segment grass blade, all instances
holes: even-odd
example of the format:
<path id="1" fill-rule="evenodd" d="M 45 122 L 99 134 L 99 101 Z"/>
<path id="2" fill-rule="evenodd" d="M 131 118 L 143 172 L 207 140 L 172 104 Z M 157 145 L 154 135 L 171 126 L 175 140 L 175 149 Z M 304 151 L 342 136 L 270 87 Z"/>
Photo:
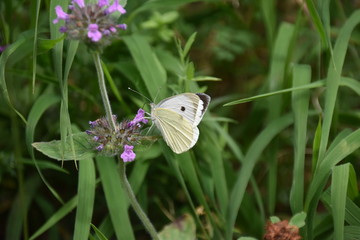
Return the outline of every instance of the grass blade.
<path id="1" fill-rule="evenodd" d="M 304 178 L 305 156 L 306 141 L 307 123 L 309 103 L 310 94 L 308 90 L 303 90 L 301 91 L 296 91 L 292 93 L 292 109 L 294 116 L 294 121 L 295 143 L 294 150 L 295 154 L 294 159 L 293 180 L 290 195 L 290 203 L 292 211 L 294 214 L 299 212 L 303 210 L 304 192 Z M 308 84 L 311 80 L 311 70 L 310 66 L 306 65 L 295 65 L 293 69 L 293 85 L 294 87 Z"/>
<path id="2" fill-rule="evenodd" d="M 333 216 L 334 224 L 334 239 L 340 240 L 344 240 L 344 227 L 345 211 L 346 195 L 348 185 L 349 173 L 349 163 L 334 167 L 331 188 L 331 198 L 332 208 L 331 208 Z"/>
<path id="3" fill-rule="evenodd" d="M 359 24 L 360 20 L 360 10 L 357 10 L 350 16 L 341 29 L 334 47 L 334 52 L 332 58 L 333 64 L 329 64 L 326 83 L 327 88 L 325 98 L 325 105 L 322 132 L 320 145 L 319 152 L 319 162 L 321 162 L 325 156 L 326 150 L 328 144 L 331 125 L 332 122 L 335 104 L 337 97 L 338 88 L 340 84 L 341 80 L 341 75 L 348 46 L 349 41 L 352 33 L 355 27 Z"/>
<path id="4" fill-rule="evenodd" d="M 60 99 L 56 95 L 52 94 L 44 94 L 37 99 L 32 108 L 29 114 L 25 134 L 26 144 L 34 164 L 42 180 L 47 187 L 54 196 L 59 202 L 64 203 L 60 196 L 52 186 L 48 182 L 42 173 L 40 168 L 35 158 L 34 151 L 32 145 L 34 138 L 35 129 L 40 118 L 48 108 L 52 106 L 53 104 L 58 103 Z"/>
<path id="5" fill-rule="evenodd" d="M 76 206 L 78 202 L 78 198 L 79 197 L 75 196 L 65 204 L 56 212 L 39 228 L 29 239 L 29 240 L 33 240 L 36 239 L 42 234 L 46 231 L 53 226 L 65 216 L 71 212 Z"/>
<path id="6" fill-rule="evenodd" d="M 131 240 L 135 238 L 132 227 L 129 217 L 128 212 L 128 201 L 124 191 L 121 186 L 119 172 L 117 171 L 118 169 L 113 158 L 102 157 L 96 157 L 96 161 L 102 184 L 110 216 L 117 239 L 127 239 Z"/>
<path id="7" fill-rule="evenodd" d="M 268 124 L 266 128 L 258 135 L 251 145 L 244 158 L 244 163 L 240 171 L 239 171 L 237 179 L 233 187 L 231 192 L 227 214 L 226 229 L 226 239 L 230 239 L 235 222 L 244 194 L 252 173 L 256 163 L 265 148 L 277 134 L 290 125 L 293 121 L 292 115 L 286 115 L 275 120 Z"/>
<path id="8" fill-rule="evenodd" d="M 158 93 L 160 99 L 166 98 L 166 72 L 157 57 L 154 53 L 149 44 L 146 40 L 144 36 L 138 35 L 133 35 L 131 36 L 123 37 L 123 39 L 129 49 L 132 56 L 145 84 L 150 95 L 153 101 Z"/>
<path id="9" fill-rule="evenodd" d="M 92 159 L 87 159 L 79 162 L 79 167 L 78 194 L 78 201 L 75 222 L 75 228 L 73 238 L 75 240 L 88 239 L 89 235 L 93 209 L 94 209 L 95 187 L 95 182 L 96 178 L 95 173 L 95 167 Z"/>

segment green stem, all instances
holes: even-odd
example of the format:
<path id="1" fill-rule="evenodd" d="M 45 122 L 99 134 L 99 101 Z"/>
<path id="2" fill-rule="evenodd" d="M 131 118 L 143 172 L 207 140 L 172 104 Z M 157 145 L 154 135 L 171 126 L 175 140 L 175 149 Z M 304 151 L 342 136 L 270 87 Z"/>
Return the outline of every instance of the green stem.
<path id="1" fill-rule="evenodd" d="M 109 123 L 113 130 L 116 130 L 115 123 L 115 122 L 112 116 L 113 116 L 110 103 L 107 92 L 105 82 L 104 73 L 102 68 L 100 56 L 99 52 L 93 52 L 93 57 L 97 73 L 99 84 L 100 91 L 106 114 L 106 117 Z"/>
<path id="2" fill-rule="evenodd" d="M 126 168 L 125 164 L 122 159 L 119 159 L 120 179 L 124 189 L 134 210 L 140 219 L 151 236 L 153 240 L 159 240 L 156 230 L 152 224 L 147 216 L 142 209 L 140 205 L 136 199 L 134 192 L 132 190 L 131 186 L 128 181 L 126 175 Z"/>

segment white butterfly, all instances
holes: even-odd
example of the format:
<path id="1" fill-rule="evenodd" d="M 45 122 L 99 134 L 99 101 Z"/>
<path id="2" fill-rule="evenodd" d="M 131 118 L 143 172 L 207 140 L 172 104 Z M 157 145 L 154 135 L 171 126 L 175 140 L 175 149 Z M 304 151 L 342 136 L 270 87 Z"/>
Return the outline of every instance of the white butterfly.
<path id="1" fill-rule="evenodd" d="M 197 127 L 206 111 L 211 99 L 207 94 L 201 93 L 185 93 L 177 95 L 165 99 L 155 105 L 153 102 L 151 105 L 151 118 L 152 120 L 160 131 L 167 145 L 177 154 L 183 153 L 193 147 L 197 141 L 199 136 L 199 130 Z"/>

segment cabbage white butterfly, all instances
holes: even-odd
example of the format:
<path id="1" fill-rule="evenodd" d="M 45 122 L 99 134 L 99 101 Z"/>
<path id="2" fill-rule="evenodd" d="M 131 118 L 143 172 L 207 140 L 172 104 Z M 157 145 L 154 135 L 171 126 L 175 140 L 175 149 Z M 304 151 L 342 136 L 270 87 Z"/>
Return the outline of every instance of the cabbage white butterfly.
<path id="1" fill-rule="evenodd" d="M 199 136 L 199 130 L 197 127 L 206 111 L 211 99 L 207 94 L 201 93 L 183 93 L 165 99 L 155 105 L 153 102 L 151 105 L 151 118 L 152 120 L 160 131 L 167 145 L 177 154 L 183 153 L 193 147 L 197 141 Z"/>

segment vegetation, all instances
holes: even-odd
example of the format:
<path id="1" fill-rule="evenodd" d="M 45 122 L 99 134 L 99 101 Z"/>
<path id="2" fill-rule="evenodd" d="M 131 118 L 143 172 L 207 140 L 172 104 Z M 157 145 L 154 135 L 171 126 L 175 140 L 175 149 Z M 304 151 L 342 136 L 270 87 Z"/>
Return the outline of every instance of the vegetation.
<path id="1" fill-rule="evenodd" d="M 35 1 L 5 0 L 0 2 L 0 137 L 0 239 L 150 239 L 301 239 L 360 239 L 359 155 L 360 139 L 359 121 L 360 67 L 358 26 L 360 21 L 359 1 L 322 0 L 289 1 L 183 0 L 123 0 L 119 2 L 126 12 L 113 1 L 106 6 L 108 12 L 97 15 L 92 13 L 105 10 L 94 6 L 104 1 L 75 0 L 69 10 L 70 0 Z M 186 92 L 205 92 L 213 98 L 200 125 L 200 137 L 193 149 L 176 155 L 161 138 L 160 132 L 149 124 L 140 109 L 151 112 L 148 98 L 158 104 L 162 99 Z M 116 145 L 107 145 L 110 141 L 102 141 L 100 146 L 95 144 L 99 132 L 110 135 L 117 125 L 128 130 L 115 138 L 124 140 Z M 88 14 L 76 16 L 74 7 Z M 98 122 L 109 129 L 93 129 Z"/>

